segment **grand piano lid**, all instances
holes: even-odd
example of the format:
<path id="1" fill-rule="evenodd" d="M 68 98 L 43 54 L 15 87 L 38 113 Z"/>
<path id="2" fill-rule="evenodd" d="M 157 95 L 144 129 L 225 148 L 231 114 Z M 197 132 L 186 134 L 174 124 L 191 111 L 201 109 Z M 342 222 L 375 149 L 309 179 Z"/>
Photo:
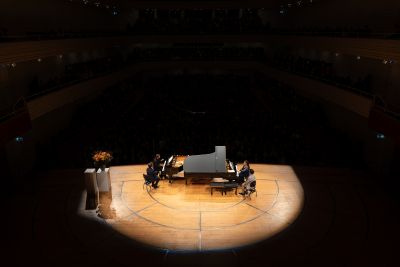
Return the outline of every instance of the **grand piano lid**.
<path id="1" fill-rule="evenodd" d="M 183 166 L 185 173 L 227 173 L 225 162 L 226 162 L 226 146 L 215 146 L 215 152 L 207 154 L 193 155 L 186 158 Z"/>

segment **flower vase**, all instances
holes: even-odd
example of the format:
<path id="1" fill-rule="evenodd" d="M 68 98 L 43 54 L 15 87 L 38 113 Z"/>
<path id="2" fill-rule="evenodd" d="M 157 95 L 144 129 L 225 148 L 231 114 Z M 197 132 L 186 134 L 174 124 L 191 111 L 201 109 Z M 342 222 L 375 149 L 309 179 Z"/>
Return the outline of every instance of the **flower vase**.
<path id="1" fill-rule="evenodd" d="M 105 171 L 106 166 L 107 165 L 104 164 L 100 165 L 100 167 L 101 171 Z"/>
<path id="2" fill-rule="evenodd" d="M 96 170 L 100 170 L 99 169 L 102 171 L 105 171 L 106 165 L 105 163 L 99 162 L 94 162 L 94 166 Z"/>

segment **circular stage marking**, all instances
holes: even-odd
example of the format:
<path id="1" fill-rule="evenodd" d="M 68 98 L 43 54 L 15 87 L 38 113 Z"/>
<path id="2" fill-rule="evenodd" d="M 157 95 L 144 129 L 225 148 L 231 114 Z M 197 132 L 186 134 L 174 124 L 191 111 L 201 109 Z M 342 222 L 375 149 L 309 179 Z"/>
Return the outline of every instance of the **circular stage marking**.
<path id="1" fill-rule="evenodd" d="M 146 165 L 112 167 L 111 174 L 113 187 L 121 190 L 113 190 L 111 207 L 115 210 L 115 217 L 105 221 L 119 232 L 133 239 L 160 249 L 194 251 L 234 248 L 258 242 L 270 237 L 278 233 L 289 226 L 297 217 L 301 211 L 304 199 L 304 193 L 301 185 L 294 171 L 290 166 L 280 165 L 252 164 L 257 180 L 257 194 L 252 194 L 251 198 L 244 198 L 239 194 L 235 195 L 235 190 L 228 191 L 226 195 L 216 191 L 211 195 L 209 185 L 199 184 L 185 184 L 184 180 L 176 180 L 170 185 L 167 180 L 160 181 L 160 188 L 148 190 L 143 188 L 143 180 L 141 171 L 145 170 Z"/>

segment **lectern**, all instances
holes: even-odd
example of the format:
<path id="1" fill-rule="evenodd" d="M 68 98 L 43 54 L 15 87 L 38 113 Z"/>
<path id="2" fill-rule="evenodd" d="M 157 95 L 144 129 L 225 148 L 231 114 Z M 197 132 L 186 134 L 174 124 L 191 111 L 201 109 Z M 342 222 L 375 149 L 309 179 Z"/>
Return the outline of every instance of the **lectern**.
<path id="1" fill-rule="evenodd" d="M 87 193 L 87 197 L 86 206 L 87 209 L 96 209 L 98 204 L 99 204 L 99 191 L 96 178 L 96 173 L 95 169 L 87 169 L 84 171 L 85 181 L 85 185 Z"/>
<path id="2" fill-rule="evenodd" d="M 109 168 L 105 168 L 104 172 L 100 169 L 99 168 L 96 174 L 97 184 L 100 193 L 111 193 L 111 184 L 110 173 Z"/>

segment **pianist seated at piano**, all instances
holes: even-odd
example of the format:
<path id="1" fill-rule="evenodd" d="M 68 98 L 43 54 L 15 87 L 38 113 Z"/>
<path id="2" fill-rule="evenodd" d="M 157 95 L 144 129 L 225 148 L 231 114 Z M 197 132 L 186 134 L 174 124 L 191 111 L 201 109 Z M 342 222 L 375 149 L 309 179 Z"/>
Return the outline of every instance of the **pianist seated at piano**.
<path id="1" fill-rule="evenodd" d="M 157 172 L 160 172 L 161 171 L 163 166 L 162 165 L 163 161 L 164 163 L 164 159 L 161 159 L 160 154 L 156 154 L 153 160 L 153 164 L 154 168 Z"/>
<path id="2" fill-rule="evenodd" d="M 239 184 L 242 184 L 245 180 L 250 174 L 250 173 L 249 169 L 250 171 L 249 161 L 247 160 L 246 159 L 243 163 L 243 165 L 241 169 L 240 170 L 238 180 L 237 180 Z"/>
<path id="3" fill-rule="evenodd" d="M 160 179 L 159 179 L 158 175 L 158 171 L 154 169 L 154 167 L 153 162 L 149 162 L 148 165 L 148 167 L 146 171 L 147 175 L 147 178 L 151 181 L 153 189 L 154 188 L 158 188 L 158 184 Z"/>

